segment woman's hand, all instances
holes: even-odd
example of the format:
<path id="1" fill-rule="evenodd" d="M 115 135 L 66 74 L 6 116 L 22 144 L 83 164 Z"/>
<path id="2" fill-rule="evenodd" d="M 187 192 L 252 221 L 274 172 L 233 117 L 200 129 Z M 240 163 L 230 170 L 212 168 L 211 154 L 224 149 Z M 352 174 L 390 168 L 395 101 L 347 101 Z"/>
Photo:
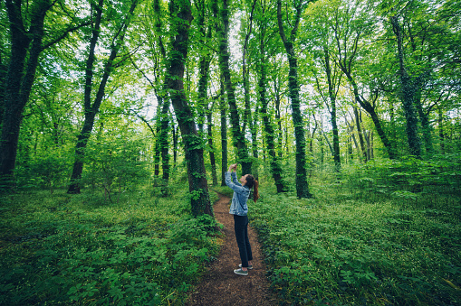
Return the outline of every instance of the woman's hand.
<path id="1" fill-rule="evenodd" d="M 228 171 L 231 172 L 233 171 L 231 170 L 236 170 L 237 168 L 237 164 L 232 164 L 231 166 L 230 164 Z"/>

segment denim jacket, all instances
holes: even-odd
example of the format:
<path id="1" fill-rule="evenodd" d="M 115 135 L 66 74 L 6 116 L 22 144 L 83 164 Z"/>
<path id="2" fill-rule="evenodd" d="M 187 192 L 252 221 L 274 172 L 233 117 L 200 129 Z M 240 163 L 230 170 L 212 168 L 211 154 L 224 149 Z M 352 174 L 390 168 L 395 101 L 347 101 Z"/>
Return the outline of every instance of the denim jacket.
<path id="1" fill-rule="evenodd" d="M 247 201 L 249 197 L 250 193 L 250 188 L 246 186 L 242 186 L 237 179 L 236 172 L 226 172 L 225 177 L 225 182 L 227 186 L 231 188 L 234 192 L 230 209 L 229 213 L 235 215 L 242 216 L 246 216 L 248 211 Z M 232 175 L 232 181 L 230 180 Z"/>

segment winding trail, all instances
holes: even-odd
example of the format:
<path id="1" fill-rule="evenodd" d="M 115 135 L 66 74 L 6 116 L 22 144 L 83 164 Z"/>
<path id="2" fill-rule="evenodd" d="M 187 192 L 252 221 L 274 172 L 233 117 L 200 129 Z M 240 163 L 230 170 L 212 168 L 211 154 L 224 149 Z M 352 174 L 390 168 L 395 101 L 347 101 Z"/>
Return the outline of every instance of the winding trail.
<path id="1" fill-rule="evenodd" d="M 252 262 L 254 270 L 250 270 L 248 276 L 241 276 L 234 274 L 233 270 L 238 268 L 240 261 L 238 249 L 234 233 L 234 223 L 233 216 L 229 214 L 229 208 L 230 198 L 221 194 L 218 194 L 220 198 L 214 205 L 214 211 L 217 221 L 225 226 L 221 231 L 224 235 L 224 241 L 217 260 L 211 263 L 202 281 L 191 295 L 189 301 L 185 304 L 189 306 L 196 305 L 215 305 L 219 306 L 230 305 L 250 306 L 259 305 L 263 306 L 277 305 L 277 301 L 274 295 L 269 289 L 269 283 L 265 274 L 266 268 L 262 256 L 260 247 L 255 230 L 250 225 L 248 232 L 254 258 Z"/>

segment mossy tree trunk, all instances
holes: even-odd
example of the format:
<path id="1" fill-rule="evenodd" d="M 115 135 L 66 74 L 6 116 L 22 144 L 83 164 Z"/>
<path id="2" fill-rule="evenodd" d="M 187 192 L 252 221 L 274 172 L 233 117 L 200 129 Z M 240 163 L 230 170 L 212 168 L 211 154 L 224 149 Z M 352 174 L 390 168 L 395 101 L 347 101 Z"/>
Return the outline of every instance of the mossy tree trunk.
<path id="1" fill-rule="evenodd" d="M 418 157 L 421 157 L 421 143 L 418 131 L 418 120 L 416 114 L 414 101 L 416 94 L 417 87 L 410 76 L 405 69 L 404 58 L 403 43 L 402 30 L 398 20 L 399 16 L 394 16 L 389 18 L 397 41 L 397 55 L 399 63 L 399 71 L 398 71 L 401 83 L 401 98 L 406 120 L 406 132 L 411 155 Z"/>
<path id="2" fill-rule="evenodd" d="M 281 0 L 277 0 L 277 16 L 280 35 L 286 50 L 289 63 L 289 93 L 292 109 L 292 115 L 295 132 L 296 150 L 296 185 L 297 197 L 302 198 L 309 198 L 312 196 L 309 190 L 307 179 L 306 162 L 306 154 L 305 150 L 306 144 L 303 119 L 301 114 L 299 86 L 298 81 L 298 75 L 297 58 L 294 46 L 294 42 L 296 38 L 301 15 L 303 10 L 302 1 L 299 1 L 297 7 L 295 7 L 296 14 L 293 27 L 290 33 L 290 37 L 287 37 L 285 31 L 282 19 L 282 14 L 281 9 L 282 5 Z"/>
<path id="3" fill-rule="evenodd" d="M 185 150 L 185 157 L 187 165 L 189 188 L 191 195 L 191 211 L 194 216 L 205 214 L 213 216 L 213 212 L 209 196 L 203 154 L 204 143 L 197 130 L 193 114 L 185 93 L 184 82 L 185 65 L 189 44 L 189 30 L 192 19 L 191 4 L 187 1 L 181 0 L 177 1 L 171 0 L 169 6 L 172 22 L 170 25 L 172 32 L 176 34 L 172 39 L 172 49 L 168 55 L 167 78 L 167 82 L 171 100 L 175 111 L 182 137 Z"/>
<path id="4" fill-rule="evenodd" d="M 221 167 L 222 179 L 221 186 L 226 186 L 225 179 L 225 174 L 228 168 L 228 158 L 227 149 L 228 145 L 227 136 L 227 109 L 224 92 L 225 92 L 223 79 L 221 76 L 220 81 L 220 93 L 221 91 L 220 100 L 220 108 L 221 130 L 221 137 L 222 159 L 222 163 Z"/>
<path id="5" fill-rule="evenodd" d="M 274 139 L 275 133 L 273 124 L 271 121 L 271 116 L 268 112 L 267 86 L 268 82 L 267 75 L 268 58 L 265 56 L 266 52 L 265 48 L 266 32 L 266 26 L 260 22 L 258 35 L 260 40 L 259 49 L 259 57 L 257 66 L 258 68 L 258 85 L 257 89 L 258 93 L 258 97 L 260 104 L 260 111 L 263 122 L 264 130 L 264 139 L 266 143 L 266 150 L 269 156 L 270 170 L 276 186 L 277 193 L 285 192 L 286 190 L 282 177 L 282 169 L 279 156 L 276 153 L 275 143 Z"/>
<path id="6" fill-rule="evenodd" d="M 229 20 L 229 7 L 228 0 L 223 0 L 221 10 L 219 10 L 220 14 L 220 22 L 217 28 L 219 44 L 219 66 L 224 79 L 224 84 L 227 96 L 228 103 L 231 122 L 231 130 L 233 138 L 233 143 L 237 150 L 238 157 L 238 161 L 241 165 L 243 174 L 251 173 L 251 161 L 248 155 L 248 149 L 245 140 L 244 131 L 241 130 L 239 114 L 237 109 L 234 86 L 231 79 L 231 74 L 229 66 L 229 62 L 230 54 L 228 50 Z M 213 9 L 215 17 L 218 18 L 218 4 L 215 0 L 213 4 Z"/>
<path id="7" fill-rule="evenodd" d="M 213 104 L 210 110 L 208 110 L 207 115 L 207 137 L 209 149 L 209 155 L 211 167 L 212 177 L 212 182 L 215 187 L 218 184 L 215 154 L 215 151 L 213 141 L 213 133 L 212 129 L 213 125 L 213 120 L 212 116 Z"/>

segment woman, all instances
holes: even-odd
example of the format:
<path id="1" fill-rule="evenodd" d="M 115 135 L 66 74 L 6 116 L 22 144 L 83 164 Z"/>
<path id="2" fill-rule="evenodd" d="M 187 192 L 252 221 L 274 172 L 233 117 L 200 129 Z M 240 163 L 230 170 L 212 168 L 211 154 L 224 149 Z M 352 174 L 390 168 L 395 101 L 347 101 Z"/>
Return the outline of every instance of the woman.
<path id="1" fill-rule="evenodd" d="M 241 177 L 238 182 L 236 172 L 237 164 L 232 164 L 229 168 L 225 175 L 225 181 L 228 187 L 230 187 L 234 192 L 230 209 L 230 214 L 234 215 L 236 240 L 238 245 L 240 257 L 242 262 L 239 266 L 239 269 L 234 270 L 234 273 L 238 275 L 248 275 L 248 270 L 252 269 L 252 254 L 251 247 L 249 242 L 247 228 L 248 222 L 247 211 L 248 213 L 247 201 L 249 197 L 251 188 L 254 187 L 254 202 L 256 202 L 259 196 L 258 193 L 258 182 L 252 175 L 248 174 Z"/>

